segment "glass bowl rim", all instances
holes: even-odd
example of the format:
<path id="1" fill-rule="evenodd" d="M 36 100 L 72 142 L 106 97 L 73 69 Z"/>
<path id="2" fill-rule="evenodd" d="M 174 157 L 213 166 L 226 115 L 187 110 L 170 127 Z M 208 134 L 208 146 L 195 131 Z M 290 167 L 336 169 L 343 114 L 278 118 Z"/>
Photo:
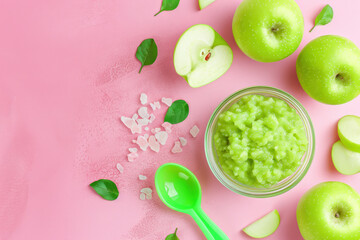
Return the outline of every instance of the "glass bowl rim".
<path id="1" fill-rule="evenodd" d="M 205 155 L 209 166 L 212 172 L 222 185 L 234 192 L 248 197 L 261 198 L 273 197 L 284 193 L 296 186 L 304 177 L 309 169 L 312 163 L 315 151 L 315 133 L 311 119 L 308 113 L 302 104 L 294 97 L 288 93 L 280 89 L 267 86 L 254 86 L 239 90 L 224 99 L 217 107 L 212 114 L 209 120 L 205 131 L 204 142 Z M 302 162 L 298 168 L 293 174 L 273 186 L 280 186 L 276 189 L 269 191 L 267 191 L 273 187 L 267 188 L 259 188 L 243 185 L 238 181 L 233 179 L 221 169 L 222 168 L 215 158 L 213 152 L 212 138 L 213 138 L 212 126 L 214 126 L 219 115 L 242 97 L 246 95 L 263 95 L 268 94 L 265 96 L 275 97 L 284 101 L 291 107 L 295 109 L 303 122 L 306 133 L 307 133 L 308 145 L 307 149 L 302 159 Z M 249 188 L 244 192 L 244 187 Z M 280 96 L 275 96 L 275 93 L 279 94 Z M 282 187 L 281 184 L 285 184 Z"/>

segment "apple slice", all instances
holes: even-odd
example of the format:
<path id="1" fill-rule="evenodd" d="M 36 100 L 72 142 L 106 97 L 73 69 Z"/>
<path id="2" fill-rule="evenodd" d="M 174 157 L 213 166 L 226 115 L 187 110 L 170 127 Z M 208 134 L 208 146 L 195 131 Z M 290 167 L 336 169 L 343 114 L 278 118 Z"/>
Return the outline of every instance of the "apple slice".
<path id="1" fill-rule="evenodd" d="M 332 154 L 331 152 L 333 162 L 336 169 L 341 173 L 345 175 L 352 175 L 360 172 L 360 153 L 352 151 L 346 148 L 344 144 L 340 141 L 338 141 L 333 145 L 332 150 Z"/>
<path id="2" fill-rule="evenodd" d="M 360 152 L 360 117 L 352 115 L 348 115 L 341 118 L 338 123 L 338 134 L 342 142 L 348 149 L 353 151 Z"/>
<path id="3" fill-rule="evenodd" d="M 248 235 L 254 238 L 263 238 L 268 236 L 274 233 L 278 227 L 280 223 L 280 216 L 277 210 L 276 209 L 271 212 L 265 216 L 250 225 L 243 229 L 244 232 Z"/>
<path id="4" fill-rule="evenodd" d="M 233 55 L 231 48 L 226 42 L 213 28 L 208 25 L 203 24 L 199 24 L 191 27 L 182 34 L 176 45 L 174 55 L 174 64 L 176 72 L 181 76 L 185 78 L 190 86 L 196 88 L 207 84 L 217 79 L 229 69 L 232 63 Z"/>
<path id="5" fill-rule="evenodd" d="M 199 4 L 200 10 L 204 9 L 206 7 L 215 1 L 216 0 L 199 0 Z"/>

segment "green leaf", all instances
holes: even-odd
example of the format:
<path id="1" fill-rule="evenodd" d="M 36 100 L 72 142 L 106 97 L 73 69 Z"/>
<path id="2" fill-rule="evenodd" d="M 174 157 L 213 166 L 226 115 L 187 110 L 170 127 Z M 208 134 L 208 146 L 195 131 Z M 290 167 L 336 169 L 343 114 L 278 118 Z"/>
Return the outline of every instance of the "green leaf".
<path id="1" fill-rule="evenodd" d="M 315 24 L 311 30 L 310 29 L 310 33 L 315 27 L 315 26 L 320 25 L 325 25 L 329 23 L 330 23 L 333 18 L 333 10 L 332 8 L 328 3 L 322 10 L 316 18 L 315 23 Z"/>
<path id="2" fill-rule="evenodd" d="M 119 194 L 116 184 L 110 180 L 105 179 L 101 179 L 99 180 L 94 182 L 89 185 L 102 197 L 107 200 L 116 200 Z"/>
<path id="3" fill-rule="evenodd" d="M 144 39 L 138 47 L 136 53 L 136 57 L 141 63 L 142 64 L 140 69 L 139 72 L 140 74 L 142 69 L 144 65 L 150 65 L 154 63 L 157 57 L 158 53 L 158 49 L 154 39 L 150 38 L 152 39 Z"/>
<path id="4" fill-rule="evenodd" d="M 166 240 L 179 240 L 179 239 L 176 234 L 178 229 L 176 228 L 174 233 L 168 235 L 165 239 Z"/>
<path id="5" fill-rule="evenodd" d="M 162 3 L 162 5 L 160 11 L 153 16 L 156 16 L 163 11 L 171 11 L 177 8 L 179 4 L 180 0 L 163 0 Z"/>
<path id="6" fill-rule="evenodd" d="M 170 107 L 169 107 L 165 116 L 164 122 L 168 122 L 172 124 L 176 124 L 181 122 L 185 120 L 187 117 L 189 113 L 189 107 L 187 103 L 183 100 L 178 100 L 174 101 Z"/>

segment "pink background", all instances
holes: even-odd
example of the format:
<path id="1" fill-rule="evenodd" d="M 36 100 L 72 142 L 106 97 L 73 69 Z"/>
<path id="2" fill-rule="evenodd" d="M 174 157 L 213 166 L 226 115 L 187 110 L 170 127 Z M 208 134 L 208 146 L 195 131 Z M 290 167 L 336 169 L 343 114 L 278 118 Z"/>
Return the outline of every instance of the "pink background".
<path id="1" fill-rule="evenodd" d="M 299 199 L 305 191 L 317 183 L 330 180 L 347 182 L 360 193 L 360 175 L 344 176 L 336 171 L 331 161 L 330 152 L 332 144 L 337 140 L 336 125 L 338 119 L 347 114 L 360 115 L 360 98 L 339 106 L 330 106 L 319 103 L 307 96 L 298 83 L 295 71 L 295 61 L 302 47 L 315 37 L 326 34 L 338 34 L 349 38 L 360 47 L 360 35 L 358 31 L 360 1 L 351 0 L 327 1 L 333 6 L 335 14 L 334 19 L 329 25 L 317 27 L 312 33 L 308 32 L 317 14 L 326 2 L 319 0 L 297 1 L 304 15 L 305 31 L 301 45 L 295 53 L 283 61 L 272 63 L 259 63 L 248 58 L 238 49 L 232 36 L 231 25 L 233 14 L 241 0 L 218 0 L 203 11 L 198 11 L 197 0 L 183 0 L 175 11 L 162 13 L 153 18 L 161 4 L 161 0 L 64 0 L 60 1 L 48 0 L 21 1 L 17 0 L 1 0 L 0 5 L 0 240 L 47 239 L 58 240 L 77 239 L 96 240 L 163 239 L 177 227 L 180 239 L 206 239 L 190 217 L 166 208 L 155 193 L 152 200 L 139 201 L 139 190 L 144 187 L 154 188 L 153 179 L 156 168 L 166 162 L 177 162 L 190 168 L 197 176 L 202 186 L 203 195 L 202 208 L 224 231 L 232 239 L 250 239 L 241 232 L 242 228 L 275 208 L 279 210 L 282 222 L 276 233 L 267 238 L 277 240 L 302 239 L 297 227 L 295 211 Z M 206 124 L 213 110 L 227 96 L 237 90 L 254 85 L 268 85 L 285 90 L 302 102 L 312 118 L 316 133 L 316 154 L 309 172 L 297 187 L 280 196 L 267 199 L 251 199 L 234 193 L 222 186 L 211 173 L 205 158 L 203 146 L 203 137 Z M 172 57 L 176 41 L 185 29 L 198 22 L 212 25 L 226 40 L 234 50 L 234 61 L 229 71 L 218 80 L 204 87 L 193 89 L 174 71 Z M 190 116 L 182 123 L 175 126 L 173 134 L 158 155 L 148 150 L 132 163 L 127 162 L 126 155 L 134 137 L 119 121 L 120 116 L 131 116 L 140 105 L 138 99 L 141 92 L 147 93 L 151 102 L 164 96 L 176 99 L 184 99 L 190 104 Z M 152 37 L 156 40 L 160 53 L 154 65 L 145 67 L 142 73 L 138 74 L 140 65 L 135 56 L 136 48 L 143 39 Z M 120 193 L 119 198 L 114 202 L 104 201 L 87 185 L 98 178 L 109 178 L 117 183 Z M 186 136 L 189 142 L 181 154 L 171 154 L 170 149 L 177 136 Z M 201 131 L 197 138 L 191 139 L 187 130 L 196 123 Z M 153 126 L 159 125 L 166 109 L 163 105 Z M 119 174 L 115 167 L 118 161 L 125 167 L 124 174 Z M 148 175 L 148 180 L 144 182 L 137 179 L 138 174 Z"/>

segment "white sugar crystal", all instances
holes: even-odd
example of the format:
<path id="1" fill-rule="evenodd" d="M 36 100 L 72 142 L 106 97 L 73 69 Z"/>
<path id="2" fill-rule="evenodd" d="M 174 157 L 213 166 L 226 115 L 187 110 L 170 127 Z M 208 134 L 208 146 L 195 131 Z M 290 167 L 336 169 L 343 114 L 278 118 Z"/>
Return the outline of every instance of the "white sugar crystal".
<path id="1" fill-rule="evenodd" d="M 141 193 L 140 196 L 140 200 L 145 200 L 146 198 L 146 197 L 145 193 Z"/>
<path id="2" fill-rule="evenodd" d="M 143 199 L 141 199 L 145 197 L 145 198 L 149 200 L 152 199 L 152 189 L 150 188 L 144 188 L 139 192 L 141 192 L 140 197 L 141 200 L 145 200 Z M 144 196 L 141 195 L 144 194 Z"/>
<path id="3" fill-rule="evenodd" d="M 144 136 L 147 140 L 149 137 L 149 135 L 148 134 L 144 134 Z"/>
<path id="4" fill-rule="evenodd" d="M 149 129 L 149 127 L 145 127 L 145 131 L 148 131 Z"/>
<path id="5" fill-rule="evenodd" d="M 138 156 L 139 155 L 135 152 L 132 152 L 128 154 L 127 157 L 129 162 L 133 162 Z"/>
<path id="6" fill-rule="evenodd" d="M 172 125 L 168 122 L 164 122 L 161 126 L 164 128 L 167 133 L 171 133 L 171 129 Z"/>
<path id="7" fill-rule="evenodd" d="M 139 175 L 139 180 L 143 180 L 141 181 L 146 180 L 147 180 L 147 177 L 143 175 Z"/>
<path id="8" fill-rule="evenodd" d="M 131 130 L 132 134 L 137 133 L 141 133 L 141 127 L 136 123 L 134 119 L 122 116 L 121 119 L 121 120 L 124 124 L 127 127 Z"/>
<path id="9" fill-rule="evenodd" d="M 133 143 L 137 143 L 137 141 L 133 139 L 132 142 Z"/>
<path id="10" fill-rule="evenodd" d="M 120 173 L 123 173 L 124 169 L 124 168 L 119 162 L 118 164 L 117 162 L 116 167 Z"/>
<path id="11" fill-rule="evenodd" d="M 187 140 L 183 137 L 179 137 L 179 138 L 181 145 L 182 146 L 186 146 L 187 144 Z"/>
<path id="12" fill-rule="evenodd" d="M 172 99 L 171 98 L 167 98 L 163 97 L 161 100 L 162 102 L 168 106 L 171 106 L 172 102 Z"/>
<path id="13" fill-rule="evenodd" d="M 198 134 L 199 132 L 199 128 L 195 125 L 191 128 L 190 133 L 192 136 L 193 137 L 195 138 Z"/>
<path id="14" fill-rule="evenodd" d="M 160 145 L 156 140 L 155 136 L 151 135 L 149 138 L 149 146 L 152 151 L 153 149 L 153 151 L 158 153 L 160 150 Z"/>
<path id="15" fill-rule="evenodd" d="M 141 193 L 150 194 L 152 194 L 152 189 L 148 187 L 147 188 L 143 188 L 141 189 Z"/>
<path id="16" fill-rule="evenodd" d="M 152 194 L 146 194 L 146 199 L 151 200 L 152 198 Z"/>
<path id="17" fill-rule="evenodd" d="M 146 138 L 143 136 L 138 136 L 137 140 L 136 141 L 136 142 L 143 151 L 147 151 L 146 150 L 149 145 L 149 143 L 148 143 Z"/>
<path id="18" fill-rule="evenodd" d="M 137 152 L 139 150 L 136 148 L 131 148 L 127 149 L 130 150 L 128 151 L 132 153 L 133 152 Z"/>
<path id="19" fill-rule="evenodd" d="M 147 119 L 151 116 L 148 114 L 148 110 L 147 107 L 140 107 L 138 111 L 138 114 L 141 118 L 145 119 Z"/>
<path id="20" fill-rule="evenodd" d="M 174 153 L 178 153 L 182 152 L 182 150 L 181 146 L 180 141 L 175 141 L 174 147 L 172 148 L 171 152 Z"/>
<path id="21" fill-rule="evenodd" d="M 138 114 L 135 113 L 132 117 L 133 121 L 134 120 L 138 119 Z"/>
<path id="22" fill-rule="evenodd" d="M 152 113 L 151 112 L 149 122 L 152 123 L 155 119 L 155 115 Z"/>
<path id="23" fill-rule="evenodd" d="M 153 103 L 150 103 L 150 105 L 153 111 L 157 110 L 155 109 L 160 109 L 161 107 L 160 103 L 161 102 L 157 101 Z"/>
<path id="24" fill-rule="evenodd" d="M 142 105 L 145 105 L 147 102 L 147 98 L 148 98 L 146 94 L 145 93 L 141 93 L 140 97 L 140 101 Z"/>
<path id="25" fill-rule="evenodd" d="M 159 131 L 161 132 L 157 132 L 155 135 L 156 140 L 162 145 L 166 145 L 165 144 L 168 138 L 168 133 L 165 131 Z"/>
<path id="26" fill-rule="evenodd" d="M 150 121 L 148 120 L 150 119 L 145 119 L 141 118 L 136 120 L 138 124 L 140 127 L 148 125 Z"/>

